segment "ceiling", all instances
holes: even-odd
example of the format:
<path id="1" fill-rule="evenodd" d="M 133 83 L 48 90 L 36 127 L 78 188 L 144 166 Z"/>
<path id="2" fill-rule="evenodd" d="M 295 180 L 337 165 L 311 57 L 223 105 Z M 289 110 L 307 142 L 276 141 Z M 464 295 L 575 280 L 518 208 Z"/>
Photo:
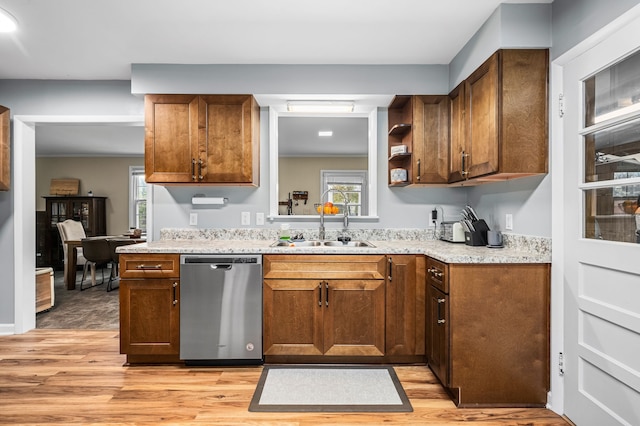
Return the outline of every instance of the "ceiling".
<path id="1" fill-rule="evenodd" d="M 448 64 L 501 3 L 551 3 L 552 0 L 229 0 L 120 0 L 98 1 L 74 0 L 0 0 L 0 7 L 11 13 L 18 21 L 18 32 L 0 34 L 0 79 L 130 80 L 132 63 L 205 64 Z M 70 144 L 88 151 L 100 135 L 85 129 L 59 127 L 51 130 L 48 126 L 37 131 L 36 153 L 53 152 L 56 142 L 67 138 L 90 137 Z M 112 129 L 102 129 L 110 139 L 110 151 L 117 151 Z M 122 137 L 141 137 L 132 129 L 124 129 Z M 48 148 L 41 150 L 37 140 L 47 138 Z"/>

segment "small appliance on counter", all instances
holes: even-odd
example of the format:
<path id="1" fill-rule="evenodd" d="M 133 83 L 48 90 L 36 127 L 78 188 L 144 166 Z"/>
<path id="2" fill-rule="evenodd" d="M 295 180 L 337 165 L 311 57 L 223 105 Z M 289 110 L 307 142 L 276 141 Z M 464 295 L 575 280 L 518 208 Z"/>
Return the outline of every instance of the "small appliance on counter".
<path id="1" fill-rule="evenodd" d="M 444 241 L 455 243 L 465 243 L 465 233 L 461 223 L 456 221 L 451 221 L 449 222 L 441 222 L 440 227 L 440 239 Z"/>

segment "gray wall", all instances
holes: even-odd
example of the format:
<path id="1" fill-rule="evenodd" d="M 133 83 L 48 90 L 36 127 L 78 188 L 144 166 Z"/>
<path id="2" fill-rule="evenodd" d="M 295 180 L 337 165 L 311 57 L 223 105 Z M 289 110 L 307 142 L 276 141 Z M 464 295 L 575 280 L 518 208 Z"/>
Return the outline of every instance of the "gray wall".
<path id="1" fill-rule="evenodd" d="M 557 58 L 604 26 L 617 18 L 622 14 L 640 3 L 638 0 L 616 0 L 612 1 L 594 0 L 554 0 L 552 11 L 552 31 L 553 37 L 552 58 Z"/>
<path id="2" fill-rule="evenodd" d="M 104 81 L 96 82 L 74 81 L 14 80 L 0 80 L 0 104 L 11 109 L 11 116 L 18 115 L 143 115 L 143 99 L 131 94 L 129 81 Z M 4 324 L 13 324 L 15 316 L 14 305 L 15 294 L 14 289 L 16 277 L 14 269 L 14 231 L 13 202 L 15 193 L 11 190 L 6 192 L 0 192 L 0 263 L 0 269 L 3 273 L 3 278 L 0 282 L 0 327 Z M 14 180 L 13 171 L 14 152 L 12 149 L 12 181 Z M 35 225 L 35 211 L 33 211 L 33 222 Z M 35 175 L 32 181 L 35 190 Z"/>

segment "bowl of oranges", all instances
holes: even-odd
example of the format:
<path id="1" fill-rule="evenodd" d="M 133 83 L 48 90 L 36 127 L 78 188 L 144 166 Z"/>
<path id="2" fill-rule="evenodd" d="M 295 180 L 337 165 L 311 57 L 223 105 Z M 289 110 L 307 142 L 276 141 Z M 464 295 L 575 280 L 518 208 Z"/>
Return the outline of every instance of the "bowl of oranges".
<path id="1" fill-rule="evenodd" d="M 319 204 L 315 204 L 316 210 L 319 213 L 323 213 L 326 215 L 333 215 L 338 214 L 340 210 L 338 206 L 336 206 L 331 202 L 325 202 L 324 205 Z"/>

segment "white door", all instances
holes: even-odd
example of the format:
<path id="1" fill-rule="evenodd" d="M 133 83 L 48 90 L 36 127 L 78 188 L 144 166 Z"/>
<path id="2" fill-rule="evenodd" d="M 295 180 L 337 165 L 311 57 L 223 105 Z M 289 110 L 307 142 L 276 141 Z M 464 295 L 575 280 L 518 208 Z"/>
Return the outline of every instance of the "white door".
<path id="1" fill-rule="evenodd" d="M 562 177 L 564 196 L 563 216 L 564 262 L 564 402 L 565 413 L 576 425 L 640 425 L 640 244 L 636 243 L 635 205 L 640 194 L 640 52 L 640 17 L 604 36 L 590 48 L 564 65 L 563 74 L 564 109 L 562 150 L 564 172 Z"/>

